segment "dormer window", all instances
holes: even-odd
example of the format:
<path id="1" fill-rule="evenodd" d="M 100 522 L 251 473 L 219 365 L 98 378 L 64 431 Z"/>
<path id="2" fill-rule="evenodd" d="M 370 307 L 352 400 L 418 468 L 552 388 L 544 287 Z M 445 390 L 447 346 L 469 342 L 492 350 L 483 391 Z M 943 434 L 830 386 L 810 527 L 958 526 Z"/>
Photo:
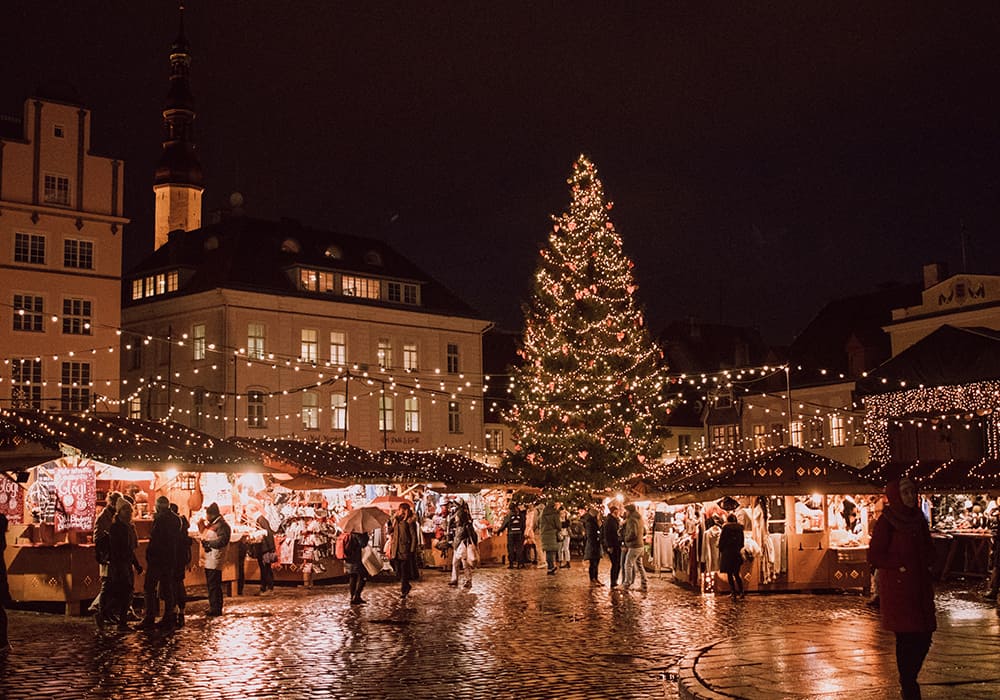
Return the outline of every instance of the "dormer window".
<path id="1" fill-rule="evenodd" d="M 295 238 L 286 238 L 281 245 L 281 252 L 286 253 L 297 254 L 301 252 L 301 245 Z"/>
<path id="2" fill-rule="evenodd" d="M 177 291 L 179 284 L 179 275 L 178 271 L 174 270 L 165 273 L 161 273 L 133 279 L 131 296 L 132 300 L 161 295 Z"/>
<path id="3" fill-rule="evenodd" d="M 381 255 L 376 251 L 372 250 L 365 253 L 364 258 L 365 263 L 370 265 L 381 266 L 383 263 Z"/>
<path id="4" fill-rule="evenodd" d="M 330 245 L 325 248 L 324 255 L 328 258 L 338 260 L 343 259 L 343 251 L 339 246 L 335 245 Z"/>

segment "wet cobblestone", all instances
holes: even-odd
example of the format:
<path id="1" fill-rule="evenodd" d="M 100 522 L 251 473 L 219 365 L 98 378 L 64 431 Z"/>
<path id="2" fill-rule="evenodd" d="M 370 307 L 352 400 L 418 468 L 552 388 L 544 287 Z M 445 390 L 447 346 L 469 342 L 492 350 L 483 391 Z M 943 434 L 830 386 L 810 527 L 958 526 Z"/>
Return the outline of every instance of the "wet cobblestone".
<path id="1" fill-rule="evenodd" d="M 365 592 L 367 606 L 350 607 L 345 585 L 280 589 L 272 596 L 227 598 L 225 616 L 210 619 L 203 599 L 189 603 L 187 626 L 171 634 L 140 632 L 97 632 L 91 619 L 23 611 L 11 611 L 12 654 L 0 663 L 1 698 L 438 698 L 677 698 L 676 675 L 681 658 L 693 650 L 724 638 L 806 622 L 836 630 L 838 621 L 876 618 L 859 596 L 793 594 L 754 596 L 740 602 L 695 594 L 663 578 L 651 577 L 649 593 L 611 591 L 590 586 L 583 567 L 574 562 L 574 568 L 549 578 L 544 569 L 512 570 L 496 568 L 478 571 L 472 590 L 449 588 L 446 574 L 426 570 L 408 600 L 400 600 L 398 585 L 370 583 Z M 942 597 L 942 605 L 981 612 L 985 606 L 968 594 Z"/>

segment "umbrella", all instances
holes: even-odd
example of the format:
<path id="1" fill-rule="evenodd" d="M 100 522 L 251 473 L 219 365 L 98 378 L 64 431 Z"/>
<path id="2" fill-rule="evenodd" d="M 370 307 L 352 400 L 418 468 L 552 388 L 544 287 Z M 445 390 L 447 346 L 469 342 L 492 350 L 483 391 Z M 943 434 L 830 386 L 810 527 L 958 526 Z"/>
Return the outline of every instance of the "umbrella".
<path id="1" fill-rule="evenodd" d="M 390 513 L 398 508 L 400 504 L 407 504 L 413 510 L 413 503 L 408 499 L 393 495 L 385 495 L 376 497 L 366 505 L 377 507 Z"/>
<path id="2" fill-rule="evenodd" d="M 377 529 L 390 520 L 390 516 L 384 511 L 377 507 L 373 507 L 366 506 L 352 510 L 338 521 L 338 524 L 343 530 L 351 532 L 368 532 Z"/>

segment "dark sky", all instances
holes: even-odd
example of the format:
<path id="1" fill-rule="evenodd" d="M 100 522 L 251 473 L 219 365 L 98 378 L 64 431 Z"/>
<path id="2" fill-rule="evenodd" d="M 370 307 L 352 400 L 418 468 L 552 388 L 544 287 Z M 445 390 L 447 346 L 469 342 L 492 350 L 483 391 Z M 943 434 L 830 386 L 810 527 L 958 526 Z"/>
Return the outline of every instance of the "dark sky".
<path id="1" fill-rule="evenodd" d="M 995 2 L 552 3 L 187 0 L 186 30 L 193 52 L 192 86 L 198 105 L 197 137 L 206 177 L 205 209 L 219 208 L 238 189 L 251 216 L 289 216 L 311 225 L 384 238 L 503 327 L 518 330 L 539 247 L 550 229 L 550 216 L 568 205 L 567 177 L 576 154 L 586 152 L 596 162 L 638 280 L 654 331 L 681 317 L 759 326 L 771 342 L 788 343 L 829 299 L 874 290 L 881 282 L 918 280 L 922 263 L 940 260 L 962 271 L 961 230 L 967 231 L 967 271 L 1000 274 L 1000 5 Z M 0 112 L 20 114 L 22 100 L 38 86 L 70 83 L 93 110 L 97 150 L 126 159 L 127 261 L 134 263 L 151 250 L 152 172 L 160 147 L 160 108 L 167 89 L 168 51 L 177 29 L 177 4 L 166 0 L 5 0 L 0 31 Z"/>

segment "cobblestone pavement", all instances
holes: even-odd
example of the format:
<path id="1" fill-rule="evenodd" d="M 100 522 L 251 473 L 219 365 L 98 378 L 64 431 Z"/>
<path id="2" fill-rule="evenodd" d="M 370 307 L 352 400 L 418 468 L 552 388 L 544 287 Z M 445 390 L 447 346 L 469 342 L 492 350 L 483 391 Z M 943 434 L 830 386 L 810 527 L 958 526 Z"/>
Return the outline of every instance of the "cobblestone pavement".
<path id="1" fill-rule="evenodd" d="M 208 619 L 204 599 L 189 603 L 187 627 L 170 634 L 141 632 L 97 632 L 91 619 L 19 610 L 10 612 L 13 653 L 0 663 L 0 698 L 561 698 L 678 698 L 677 670 L 682 657 L 717 640 L 808 622 L 836 633 L 843 621 L 875 623 L 875 615 L 859 596 L 795 594 L 752 596 L 743 601 L 697 595 L 663 578 L 650 577 L 649 593 L 613 591 L 588 585 L 584 566 L 575 561 L 572 568 L 547 577 L 544 569 L 516 570 L 493 568 L 477 571 L 472 589 L 447 587 L 447 574 L 426 570 L 408 600 L 400 600 L 398 585 L 370 583 L 365 592 L 367 606 L 350 607 L 345 585 L 279 589 L 274 595 L 227 598 L 225 616 Z M 971 594 L 954 593 L 941 596 L 941 607 L 961 614 L 996 615 Z"/>

